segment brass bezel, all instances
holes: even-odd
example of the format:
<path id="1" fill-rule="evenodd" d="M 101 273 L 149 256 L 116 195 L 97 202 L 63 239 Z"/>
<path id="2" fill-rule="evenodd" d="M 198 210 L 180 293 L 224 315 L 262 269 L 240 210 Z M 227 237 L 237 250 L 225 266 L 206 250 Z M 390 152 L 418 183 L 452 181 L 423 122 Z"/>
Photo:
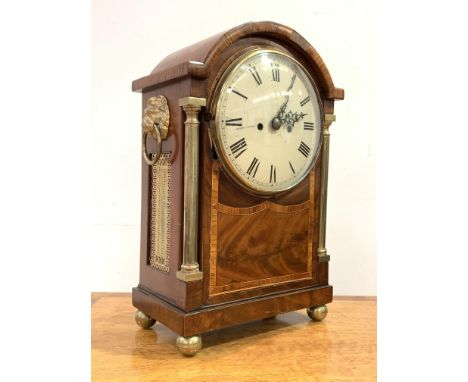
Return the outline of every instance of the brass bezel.
<path id="1" fill-rule="evenodd" d="M 316 84 L 309 71 L 296 59 L 290 55 L 278 49 L 271 49 L 257 48 L 248 51 L 242 54 L 229 64 L 220 77 L 215 87 L 209 107 L 210 112 L 213 116 L 212 121 L 208 124 L 211 141 L 215 149 L 221 164 L 230 179 L 245 191 L 256 196 L 271 197 L 289 191 L 303 181 L 315 165 L 321 150 L 322 144 L 322 132 L 324 120 L 324 114 L 323 105 L 320 93 Z M 271 191 L 256 189 L 236 174 L 236 171 L 228 158 L 220 141 L 221 139 L 219 135 L 220 129 L 217 128 L 216 119 L 216 114 L 219 109 L 220 99 L 220 95 L 224 93 L 228 85 L 225 81 L 228 76 L 242 65 L 246 61 L 252 57 L 264 53 L 272 53 L 281 55 L 291 60 L 303 70 L 310 82 L 316 94 L 320 116 L 319 120 L 320 122 L 319 141 L 313 158 L 308 168 L 301 177 L 284 189 Z"/>

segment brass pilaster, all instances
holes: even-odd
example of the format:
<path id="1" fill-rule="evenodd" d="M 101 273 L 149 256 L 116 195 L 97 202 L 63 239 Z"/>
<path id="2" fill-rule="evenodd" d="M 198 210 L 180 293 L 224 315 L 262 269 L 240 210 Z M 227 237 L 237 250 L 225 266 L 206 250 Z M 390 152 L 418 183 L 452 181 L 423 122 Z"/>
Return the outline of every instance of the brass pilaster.
<path id="1" fill-rule="evenodd" d="M 329 156 L 329 143 L 330 137 L 329 128 L 332 122 L 336 121 L 336 116 L 333 114 L 325 114 L 322 132 L 322 150 L 321 173 L 320 203 L 319 239 L 318 254 L 318 262 L 326 262 L 330 260 L 330 256 L 327 254 L 327 250 L 325 246 L 326 236 L 326 224 L 327 202 L 328 180 Z"/>
<path id="2" fill-rule="evenodd" d="M 177 278 L 184 281 L 202 280 L 203 274 L 199 269 L 198 259 L 198 199 L 199 177 L 199 125 L 198 114 L 202 107 L 206 106 L 206 98 L 186 97 L 179 100 L 179 106 L 181 106 L 186 114 L 185 127 L 184 162 L 184 204 L 183 227 L 183 259 L 181 269 L 177 273 Z"/>

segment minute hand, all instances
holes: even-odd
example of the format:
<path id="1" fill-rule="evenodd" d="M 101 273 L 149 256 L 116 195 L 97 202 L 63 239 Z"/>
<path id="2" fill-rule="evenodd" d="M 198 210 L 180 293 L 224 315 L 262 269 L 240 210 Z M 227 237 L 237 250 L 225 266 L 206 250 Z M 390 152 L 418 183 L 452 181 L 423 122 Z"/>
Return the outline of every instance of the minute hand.
<path id="1" fill-rule="evenodd" d="M 290 97 L 289 93 L 291 90 L 294 84 L 296 78 L 296 74 L 294 74 L 291 80 L 291 81 L 290 85 L 286 91 L 285 100 L 285 101 L 280 108 L 279 113 L 278 111 L 277 118 L 278 118 L 283 122 L 285 110 L 289 101 L 289 97 Z"/>

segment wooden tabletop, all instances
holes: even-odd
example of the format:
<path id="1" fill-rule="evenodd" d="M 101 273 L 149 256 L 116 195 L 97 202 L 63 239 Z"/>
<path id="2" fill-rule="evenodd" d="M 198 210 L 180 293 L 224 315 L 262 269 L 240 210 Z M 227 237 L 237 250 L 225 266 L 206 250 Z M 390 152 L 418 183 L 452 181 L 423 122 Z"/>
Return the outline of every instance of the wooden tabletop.
<path id="1" fill-rule="evenodd" d="M 335 298 L 334 302 L 328 305 L 329 313 L 323 322 L 311 322 L 304 310 L 280 315 L 273 319 L 259 321 L 202 334 L 203 348 L 194 358 L 187 358 L 181 355 L 175 347 L 176 334 L 157 322 L 150 330 L 142 330 L 134 321 L 135 308 L 131 305 L 131 294 L 105 293 L 92 293 L 92 381 L 188 381 L 192 382 L 211 381 L 283 381 L 356 381 L 363 382 L 376 380 L 376 298 Z"/>

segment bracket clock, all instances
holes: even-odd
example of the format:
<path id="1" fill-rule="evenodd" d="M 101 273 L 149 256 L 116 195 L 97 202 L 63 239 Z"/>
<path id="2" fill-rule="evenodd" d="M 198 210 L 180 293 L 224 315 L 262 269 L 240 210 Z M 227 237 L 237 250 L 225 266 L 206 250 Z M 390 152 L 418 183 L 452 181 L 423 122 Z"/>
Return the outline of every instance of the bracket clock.
<path id="1" fill-rule="evenodd" d="M 142 92 L 142 193 L 140 279 L 132 294 L 133 305 L 137 308 L 136 321 L 142 328 L 150 328 L 157 320 L 178 334 L 176 345 L 183 355 L 193 355 L 202 348 L 201 333 L 304 308 L 312 320 L 322 320 L 327 314 L 326 304 L 332 302 L 332 287 L 328 282 L 328 255 L 325 243 L 328 162 L 329 154 L 329 126 L 334 120 L 334 100 L 343 99 L 345 91 L 335 87 L 324 62 L 312 45 L 291 28 L 272 22 L 253 22 L 236 27 L 173 53 L 160 62 L 150 74 L 133 82 L 133 91 Z"/>

